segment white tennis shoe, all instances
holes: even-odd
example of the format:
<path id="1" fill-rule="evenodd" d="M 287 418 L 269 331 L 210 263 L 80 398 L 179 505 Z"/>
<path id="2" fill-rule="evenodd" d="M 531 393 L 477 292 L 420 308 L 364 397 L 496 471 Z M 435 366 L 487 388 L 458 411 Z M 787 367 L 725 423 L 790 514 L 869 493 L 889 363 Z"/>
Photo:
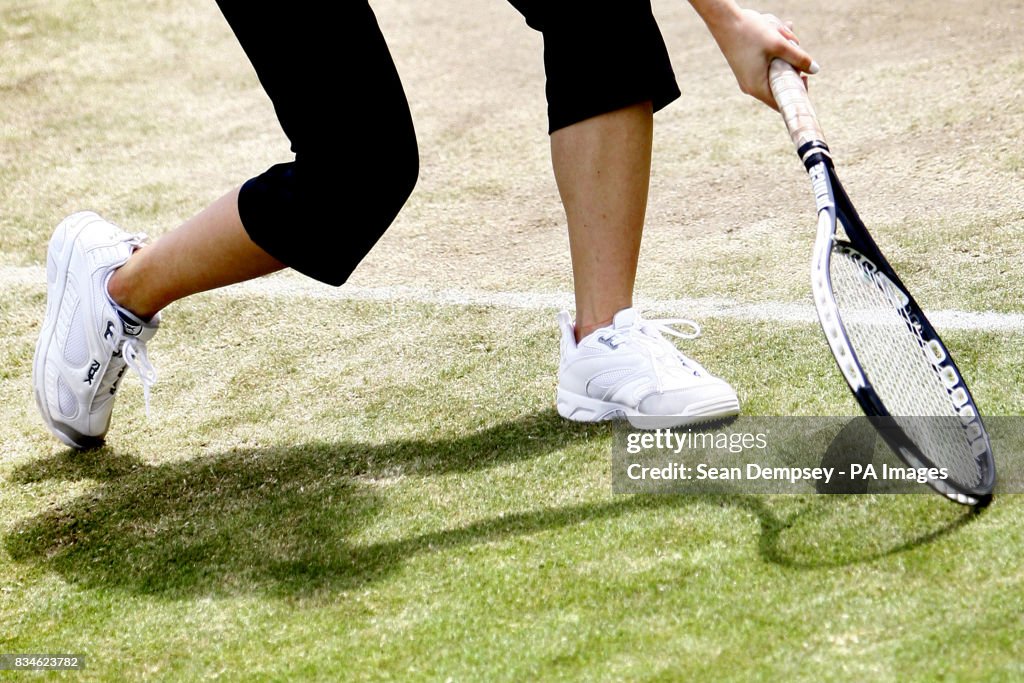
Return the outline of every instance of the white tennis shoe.
<path id="1" fill-rule="evenodd" d="M 65 444 L 75 448 L 90 448 L 101 444 L 109 427 L 116 390 L 127 368 L 133 369 L 142 379 L 148 407 L 149 388 L 157 379 L 146 353 L 146 343 L 157 331 L 159 316 L 145 322 L 113 303 L 107 292 L 107 280 L 144 241 L 145 236 L 129 234 L 89 211 L 70 215 L 57 226 L 49 244 L 47 263 L 48 294 L 46 312 L 33 363 L 33 382 L 36 401 L 44 421 L 51 432 Z"/>
<path id="2" fill-rule="evenodd" d="M 571 420 L 586 422 L 625 418 L 635 427 L 668 427 L 705 422 L 739 414 L 739 402 L 736 392 L 728 383 L 712 375 L 698 363 L 682 354 L 663 334 L 691 339 L 699 335 L 699 327 L 694 322 L 683 320 L 645 320 L 631 307 L 616 313 L 611 325 L 594 331 L 577 344 L 571 317 L 564 310 L 558 317 L 561 334 L 561 347 L 557 407 L 560 415 Z M 686 334 L 671 328 L 671 324 L 689 324 L 695 329 L 694 333 Z"/>

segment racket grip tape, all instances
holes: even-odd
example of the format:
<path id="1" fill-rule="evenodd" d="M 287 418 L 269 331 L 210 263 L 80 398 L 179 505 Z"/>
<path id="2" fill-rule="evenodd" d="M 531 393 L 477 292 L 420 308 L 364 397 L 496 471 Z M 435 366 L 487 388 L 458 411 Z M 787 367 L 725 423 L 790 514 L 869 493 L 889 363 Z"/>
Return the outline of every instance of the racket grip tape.
<path id="1" fill-rule="evenodd" d="M 825 143 L 824 135 L 819 124 L 802 78 L 792 66 L 783 60 L 776 58 L 769 65 L 769 84 L 794 145 L 798 151 L 813 142 Z"/>

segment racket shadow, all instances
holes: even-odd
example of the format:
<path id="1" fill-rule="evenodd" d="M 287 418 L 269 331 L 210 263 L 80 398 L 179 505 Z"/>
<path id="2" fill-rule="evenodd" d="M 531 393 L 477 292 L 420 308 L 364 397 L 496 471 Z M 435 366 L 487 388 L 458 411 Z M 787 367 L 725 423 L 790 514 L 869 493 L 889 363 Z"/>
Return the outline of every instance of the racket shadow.
<path id="1" fill-rule="evenodd" d="M 840 494 L 810 498 L 801 509 L 786 515 L 777 514 L 761 501 L 755 501 L 750 505 L 761 521 L 759 553 L 766 561 L 789 568 L 810 570 L 867 564 L 940 542 L 951 537 L 977 519 L 982 512 L 971 508 L 952 507 L 930 493 L 896 495 L 874 494 Z"/>

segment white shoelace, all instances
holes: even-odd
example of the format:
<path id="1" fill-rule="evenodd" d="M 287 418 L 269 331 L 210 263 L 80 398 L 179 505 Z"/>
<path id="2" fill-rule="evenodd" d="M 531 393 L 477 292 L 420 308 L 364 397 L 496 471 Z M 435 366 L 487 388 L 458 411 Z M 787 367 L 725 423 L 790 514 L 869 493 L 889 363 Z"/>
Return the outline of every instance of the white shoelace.
<path id="1" fill-rule="evenodd" d="M 645 319 L 639 316 L 632 326 L 624 330 L 611 329 L 607 334 L 602 335 L 602 338 L 614 342 L 627 336 L 634 336 L 635 331 L 639 331 L 642 335 L 641 340 L 646 341 L 645 337 L 676 348 L 661 335 L 665 334 L 684 339 L 694 339 L 700 336 L 701 328 L 695 321 L 679 318 L 655 319 Z M 692 328 L 693 332 L 682 332 L 672 327 L 672 325 L 687 325 Z"/>
<path id="2" fill-rule="evenodd" d="M 693 339 L 698 338 L 701 334 L 701 329 L 698 323 L 689 319 L 677 318 L 651 319 L 639 318 L 639 326 L 646 332 L 650 331 L 660 334 L 667 334 L 678 338 L 687 339 Z M 684 332 L 674 329 L 673 325 L 686 325 L 692 328 L 693 332 Z"/>
<path id="3" fill-rule="evenodd" d="M 150 417 L 150 389 L 157 379 L 157 373 L 148 358 L 145 342 L 131 337 L 119 342 L 113 353 L 103 382 L 97 392 L 97 402 L 105 402 L 113 398 L 127 369 L 130 369 L 138 375 L 143 385 L 146 414 Z"/>
<path id="4" fill-rule="evenodd" d="M 157 380 L 156 370 L 148 358 L 146 343 L 134 337 L 126 337 L 115 348 L 111 362 L 116 363 L 119 356 L 125 364 L 108 384 L 106 381 L 100 390 L 101 394 L 109 390 L 111 397 L 115 392 L 124 373 L 124 367 L 129 368 L 139 376 L 143 386 L 145 407 L 147 419 L 150 415 L 150 391 L 152 386 Z M 136 249 L 141 248 L 148 239 L 148 235 L 144 233 L 137 233 L 129 236 L 125 241 Z M 111 270 L 104 282 L 105 292 L 110 278 L 113 274 Z M 107 298 L 115 309 L 120 308 L 107 294 Z M 110 367 L 106 376 L 111 377 Z"/>
<path id="5" fill-rule="evenodd" d="M 157 380 L 157 374 L 155 369 L 148 358 L 145 342 L 131 338 L 124 341 L 121 347 L 121 352 L 128 368 L 132 369 L 139 377 L 143 385 L 145 406 L 147 418 L 149 417 L 150 399 L 150 389 Z"/>
<path id="6" fill-rule="evenodd" d="M 699 324 L 692 320 L 680 318 L 648 319 L 638 316 L 636 323 L 626 330 L 614 330 L 605 337 L 614 343 L 619 338 L 627 336 L 650 349 L 654 353 L 661 355 L 665 354 L 678 359 L 681 364 L 695 374 L 708 372 L 701 365 L 684 354 L 663 335 L 684 339 L 694 339 L 700 336 L 701 330 Z M 691 332 L 683 332 L 672 326 L 685 325 L 691 328 Z"/>

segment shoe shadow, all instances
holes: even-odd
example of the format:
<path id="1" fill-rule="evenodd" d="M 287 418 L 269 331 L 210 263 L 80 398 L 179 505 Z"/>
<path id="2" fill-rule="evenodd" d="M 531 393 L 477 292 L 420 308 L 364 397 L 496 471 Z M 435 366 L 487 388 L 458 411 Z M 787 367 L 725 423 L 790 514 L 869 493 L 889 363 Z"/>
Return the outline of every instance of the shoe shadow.
<path id="1" fill-rule="evenodd" d="M 927 526 L 889 524 L 886 537 L 861 547 L 848 545 L 841 554 L 821 552 L 837 534 L 836 522 L 849 517 L 835 507 L 859 496 L 800 497 L 797 511 L 783 517 L 776 508 L 793 508 L 792 497 L 724 495 L 679 496 L 669 495 L 614 496 L 611 500 L 502 515 L 458 527 L 366 545 L 353 539 L 386 510 L 386 501 L 374 479 L 402 474 L 431 474 L 477 470 L 535 457 L 608 434 L 608 427 L 567 423 L 550 410 L 463 436 L 382 444 L 308 442 L 302 445 L 231 451 L 182 462 L 153 466 L 108 448 L 82 454 L 70 451 L 24 465 L 13 473 L 14 482 L 93 479 L 101 483 L 76 499 L 18 522 L 2 539 L 12 560 L 41 566 L 84 588 L 111 588 L 172 599 L 203 595 L 260 594 L 278 596 L 326 594 L 371 583 L 387 576 L 413 557 L 650 510 L 727 505 L 751 511 L 760 522 L 759 550 L 764 561 L 802 569 L 866 562 L 910 549 L 954 532 L 970 519 L 952 512 L 929 517 Z M 786 533 L 796 525 L 804 527 L 801 544 L 788 541 Z M 789 504 L 774 506 L 777 498 L 791 498 Z"/>

